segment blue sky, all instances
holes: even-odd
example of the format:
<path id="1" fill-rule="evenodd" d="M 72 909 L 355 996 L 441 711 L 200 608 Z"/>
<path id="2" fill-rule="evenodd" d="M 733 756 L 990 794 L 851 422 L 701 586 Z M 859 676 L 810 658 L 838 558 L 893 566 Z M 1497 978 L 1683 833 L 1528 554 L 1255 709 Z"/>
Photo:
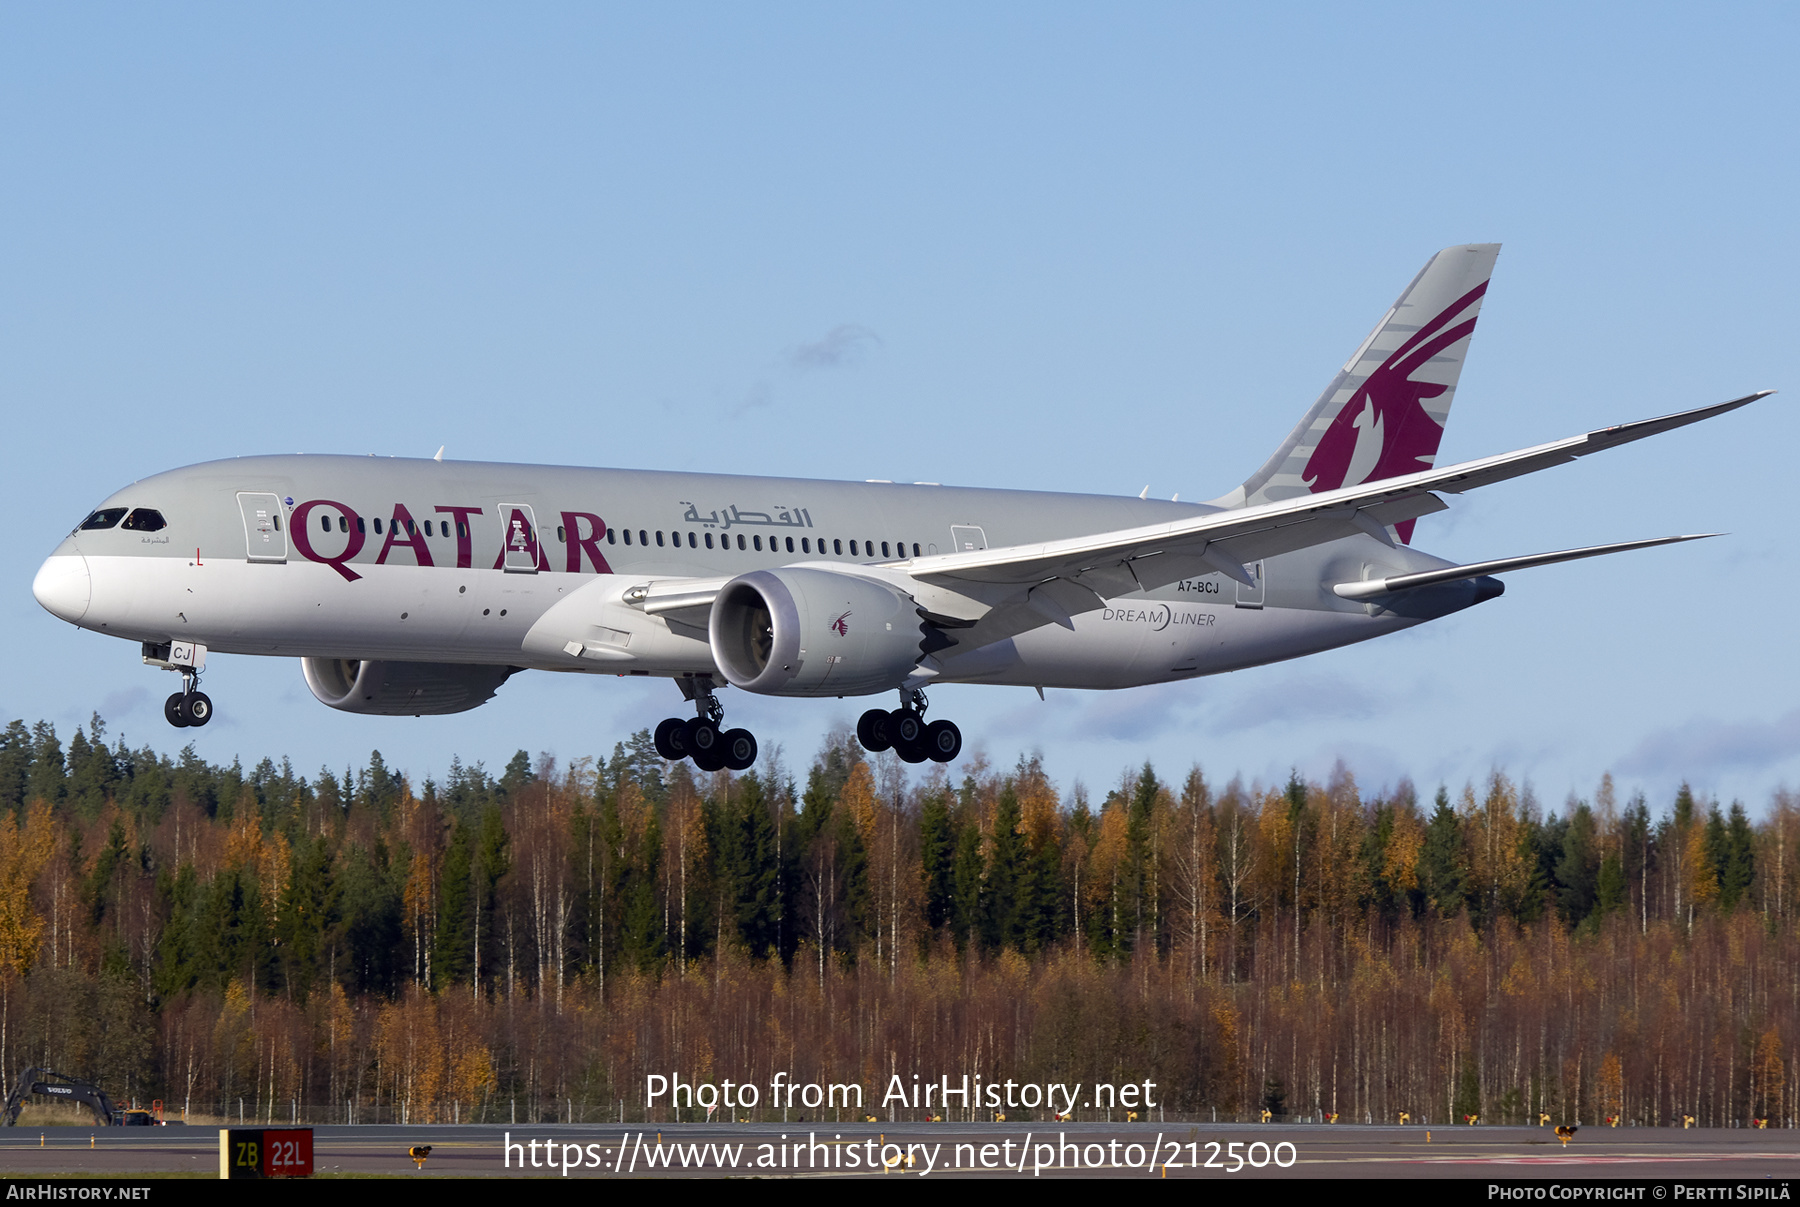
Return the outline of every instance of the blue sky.
<path id="1" fill-rule="evenodd" d="M 140 666 L 134 648 L 54 621 L 29 594 L 35 567 L 96 500 L 134 478 L 192 462 L 256 452 L 319 451 L 545 462 L 1214 497 L 1260 464 L 1430 253 L 1455 242 L 1505 244 L 1441 451 L 1460 460 L 1776 386 L 1786 393 L 1723 419 L 1471 496 L 1418 525 L 1419 546 L 1462 561 L 1679 532 L 1727 530 L 1729 538 L 1514 574 L 1505 598 L 1394 639 L 1222 678 L 1116 694 L 945 687 L 932 700 L 998 765 L 1040 748 L 1057 780 L 1102 790 L 1131 765 L 1270 780 L 1346 761 L 1371 791 L 1407 773 L 1427 786 L 1509 771 L 1554 806 L 1610 771 L 1663 806 L 1679 781 L 1760 808 L 1778 784 L 1800 784 L 1800 707 L 1791 624 L 1796 370 L 1796 12 L 1790 7 L 1528 6 L 540 5 L 66 6 L 0 8 L 0 501 L 0 608 L 14 652 L 0 672 L 0 714 L 72 725 L 97 709 L 133 743 L 340 766 L 374 748 L 416 774 L 528 750 L 591 754 L 677 710 L 670 685 L 524 675 L 478 712 L 440 719 L 353 718 L 316 704 L 290 661 L 218 657 L 206 682 L 221 711 L 206 731 L 170 731 L 159 714 L 173 678 Z M 858 705 L 728 695 L 731 715 L 800 765 Z"/>

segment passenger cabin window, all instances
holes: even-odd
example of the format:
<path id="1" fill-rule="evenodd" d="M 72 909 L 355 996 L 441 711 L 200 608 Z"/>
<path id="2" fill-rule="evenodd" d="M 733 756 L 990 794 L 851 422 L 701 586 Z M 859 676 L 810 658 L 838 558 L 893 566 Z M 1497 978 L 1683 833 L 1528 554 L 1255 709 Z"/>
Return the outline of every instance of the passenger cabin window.
<path id="1" fill-rule="evenodd" d="M 919 543 L 912 543 L 912 553 L 914 557 L 921 556 Z"/>
<path id="2" fill-rule="evenodd" d="M 792 537 L 787 537 L 785 542 L 786 544 L 786 552 L 791 553 L 795 552 L 794 541 Z"/>
<path id="3" fill-rule="evenodd" d="M 687 542 L 690 549 L 698 548 L 696 535 L 690 531 L 687 535 Z M 710 535 L 707 542 L 710 548 Z"/>
<path id="4" fill-rule="evenodd" d="M 857 556 L 857 541 L 853 539 L 849 542 L 850 554 L 852 557 Z"/>
<path id="5" fill-rule="evenodd" d="M 109 508 L 93 511 L 79 526 L 78 530 L 100 530 L 109 529 L 117 525 L 126 513 L 126 508 Z"/>
<path id="6" fill-rule="evenodd" d="M 359 534 L 366 534 L 366 522 L 364 518 L 359 516 L 356 521 L 356 527 Z"/>
<path id="7" fill-rule="evenodd" d="M 559 542 L 566 543 L 567 538 L 564 525 L 557 525 L 557 538 Z M 427 527 L 428 531 L 427 535 L 429 535 L 429 521 L 427 521 Z"/>
<path id="8" fill-rule="evenodd" d="M 382 520 L 378 517 L 373 519 L 373 524 L 375 535 L 381 535 L 383 531 Z"/>
<path id="9" fill-rule="evenodd" d="M 834 539 L 832 543 L 834 551 L 838 556 L 843 556 L 843 548 L 841 539 Z"/>
<path id="10" fill-rule="evenodd" d="M 145 532 L 156 532 L 167 526 L 167 522 L 159 511 L 147 508 L 137 508 L 126 517 L 122 524 L 123 529 Z"/>
<path id="11" fill-rule="evenodd" d="M 349 526 L 348 518 L 341 515 L 338 519 L 338 525 L 340 533 L 347 533 Z"/>
<path id="12" fill-rule="evenodd" d="M 468 539 L 470 535 L 469 524 L 465 521 L 458 521 L 456 527 L 458 536 L 464 539 Z M 359 532 L 361 523 L 359 519 Z"/>
<path id="13" fill-rule="evenodd" d="M 329 533 L 332 529 L 331 516 L 321 514 L 321 523 L 322 531 Z"/>
<path id="14" fill-rule="evenodd" d="M 883 558 L 889 557 L 889 543 L 885 541 L 881 545 L 881 554 Z"/>
<path id="15" fill-rule="evenodd" d="M 658 547 L 664 547 L 664 533 L 659 530 L 656 535 L 656 543 Z M 643 535 L 640 531 L 640 537 Z"/>
<path id="16" fill-rule="evenodd" d="M 607 533 L 607 539 L 609 544 L 616 544 L 616 533 L 618 530 L 609 529 Z M 625 539 L 625 543 L 629 545 L 631 543 L 629 530 L 624 530 Z"/>
<path id="17" fill-rule="evenodd" d="M 746 539 L 743 534 L 739 534 L 736 539 L 739 551 L 745 551 L 746 547 Z M 760 547 L 760 537 L 757 545 Z"/>
<path id="18" fill-rule="evenodd" d="M 801 540 L 801 551 L 804 553 L 810 553 L 810 543 L 809 538 L 802 537 Z M 789 551 L 792 552 L 792 537 L 788 538 L 789 544 Z"/>
<path id="19" fill-rule="evenodd" d="M 760 552 L 762 549 L 762 537 L 759 535 L 755 535 L 752 542 L 754 550 Z"/>

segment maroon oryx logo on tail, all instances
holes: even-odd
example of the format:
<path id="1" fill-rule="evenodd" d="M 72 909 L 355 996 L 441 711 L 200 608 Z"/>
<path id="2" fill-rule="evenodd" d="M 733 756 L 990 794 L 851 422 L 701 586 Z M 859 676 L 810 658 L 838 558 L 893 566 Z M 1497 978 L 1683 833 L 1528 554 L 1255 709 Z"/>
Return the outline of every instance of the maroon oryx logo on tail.
<path id="1" fill-rule="evenodd" d="M 1442 395 L 1448 386 L 1411 380 L 1411 375 L 1437 355 L 1472 333 L 1477 321 L 1452 322 L 1486 293 L 1486 281 L 1449 305 L 1395 350 L 1339 411 L 1318 443 L 1302 474 L 1313 494 L 1430 469 L 1444 430 L 1424 409 L 1421 401 Z M 1402 541 L 1410 541 L 1413 521 L 1397 525 Z"/>
<path id="2" fill-rule="evenodd" d="M 853 612 L 846 611 L 833 620 L 827 627 L 842 637 L 847 637 L 847 619 Z"/>

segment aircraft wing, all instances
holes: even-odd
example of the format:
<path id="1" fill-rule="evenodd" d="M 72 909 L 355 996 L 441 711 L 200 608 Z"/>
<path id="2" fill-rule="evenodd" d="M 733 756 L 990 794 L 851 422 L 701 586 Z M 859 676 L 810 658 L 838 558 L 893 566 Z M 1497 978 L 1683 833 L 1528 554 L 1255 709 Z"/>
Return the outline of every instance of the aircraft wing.
<path id="1" fill-rule="evenodd" d="M 1434 492 L 1458 493 L 1534 472 L 1735 410 L 1774 392 L 1761 391 L 1730 401 L 1657 418 L 1600 429 L 1552 443 L 1370 483 L 1164 523 L 1053 542 L 922 557 L 893 567 L 914 579 L 987 604 L 989 611 L 978 617 L 944 617 L 964 630 L 954 634 L 958 646 L 980 646 L 1053 621 L 1071 628 L 1074 615 L 1100 607 L 1105 599 L 1217 571 L 1250 583 L 1246 563 L 1365 532 L 1391 544 L 1386 528 L 1448 507 Z"/>

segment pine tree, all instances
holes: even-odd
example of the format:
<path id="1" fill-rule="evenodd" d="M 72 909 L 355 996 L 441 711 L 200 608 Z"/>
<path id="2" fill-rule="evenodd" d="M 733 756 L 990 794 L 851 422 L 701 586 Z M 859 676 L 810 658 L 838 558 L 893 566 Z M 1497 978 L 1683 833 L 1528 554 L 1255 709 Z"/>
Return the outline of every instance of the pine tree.
<path id="1" fill-rule="evenodd" d="M 471 979 L 475 920 L 473 872 L 474 866 L 474 825 L 459 821 L 454 827 L 442 866 L 438 899 L 437 931 L 434 944 L 430 990 L 467 982 Z"/>
<path id="2" fill-rule="evenodd" d="M 950 920 L 953 906 L 956 835 L 952 822 L 949 798 L 943 794 L 933 794 L 924 801 L 919 822 L 922 873 L 924 881 L 926 923 L 933 934 L 940 933 Z"/>
<path id="3" fill-rule="evenodd" d="M 1022 895 L 1028 888 L 1025 875 L 1026 854 L 1023 837 L 1019 832 L 1021 813 L 1014 781 L 1008 780 L 1002 787 L 997 803 L 981 905 L 981 936 L 983 948 L 993 952 L 1007 947 L 1018 951 L 1023 945 L 1021 914 L 1030 904 Z"/>
<path id="4" fill-rule="evenodd" d="M 1467 875 L 1460 821 L 1451 805 L 1446 788 L 1440 786 L 1435 799 L 1434 811 L 1427 825 L 1417 867 L 1419 887 L 1432 906 L 1444 917 L 1453 917 L 1463 911 Z"/>

